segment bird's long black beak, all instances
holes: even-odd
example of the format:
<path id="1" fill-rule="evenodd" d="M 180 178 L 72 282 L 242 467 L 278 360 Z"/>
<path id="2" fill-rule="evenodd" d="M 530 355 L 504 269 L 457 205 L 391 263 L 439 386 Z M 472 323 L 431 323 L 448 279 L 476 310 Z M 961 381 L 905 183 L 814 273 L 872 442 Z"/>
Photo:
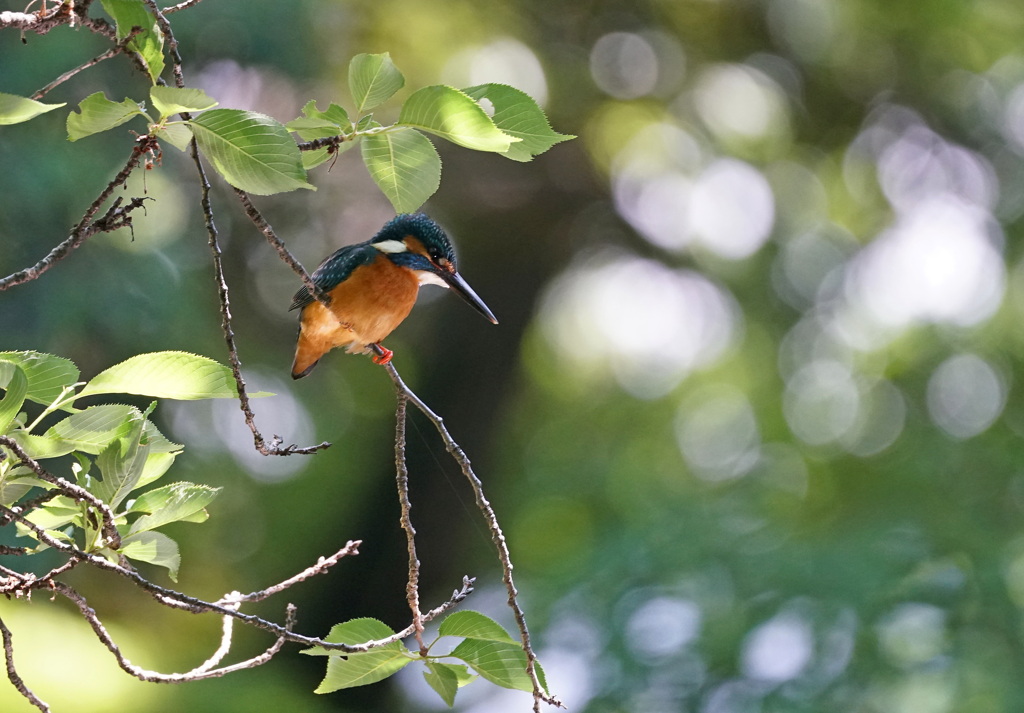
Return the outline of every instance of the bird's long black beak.
<path id="1" fill-rule="evenodd" d="M 456 272 L 449 272 L 445 270 L 439 270 L 437 273 L 450 287 L 455 292 L 477 311 L 494 324 L 498 324 L 498 320 L 482 300 L 473 290 L 465 280 Z"/>

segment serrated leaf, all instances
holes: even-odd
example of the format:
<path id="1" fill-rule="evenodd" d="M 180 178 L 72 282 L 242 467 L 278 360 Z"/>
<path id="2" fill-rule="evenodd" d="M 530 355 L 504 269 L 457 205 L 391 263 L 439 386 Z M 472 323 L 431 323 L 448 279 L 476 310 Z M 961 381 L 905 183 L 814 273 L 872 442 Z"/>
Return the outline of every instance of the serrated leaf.
<path id="1" fill-rule="evenodd" d="M 66 105 L 66 103 L 54 104 L 46 104 L 31 99 L 4 93 L 0 93 L 0 125 L 11 125 L 28 121 L 35 117 Z"/>
<path id="2" fill-rule="evenodd" d="M 24 477 L 20 478 L 9 476 L 4 478 L 0 478 L 0 504 L 7 506 L 13 505 L 30 490 L 38 485 L 38 481 L 33 477 Z"/>
<path id="3" fill-rule="evenodd" d="M 192 132 L 188 125 L 181 123 L 170 123 L 156 128 L 156 136 L 159 140 L 163 140 L 170 144 L 181 151 L 186 151 L 193 137 Z M 151 131 L 155 127 L 151 126 Z"/>
<path id="4" fill-rule="evenodd" d="M 466 639 L 453 649 L 450 655 L 464 661 L 482 677 L 502 687 L 519 690 L 533 691 L 533 684 L 526 672 L 526 656 L 520 645 L 501 642 L 472 639 Z"/>
<path id="5" fill-rule="evenodd" d="M 441 85 L 435 85 L 423 88 L 413 93 L 406 101 L 401 110 L 397 125 L 415 128 L 437 135 L 459 145 L 476 150 L 504 153 L 508 151 L 511 144 L 520 140 L 499 130 L 492 120 L 475 100 L 466 94 L 452 87 Z"/>
<path id="6" fill-rule="evenodd" d="M 44 435 L 34 435 L 18 429 L 7 435 L 16 441 L 29 456 L 36 460 L 59 457 L 71 453 L 76 449 L 76 445 L 50 434 Z"/>
<path id="7" fill-rule="evenodd" d="M 129 533 L 152 530 L 172 522 L 187 520 L 203 510 L 216 496 L 221 489 L 184 482 L 178 482 L 146 492 L 138 498 L 128 511 L 146 513 L 134 521 L 129 529 Z"/>
<path id="8" fill-rule="evenodd" d="M 404 77 L 391 60 L 389 52 L 380 54 L 359 54 L 352 58 L 349 65 L 349 87 L 358 112 L 360 114 L 377 106 L 385 101 L 404 86 Z"/>
<path id="9" fill-rule="evenodd" d="M 76 520 L 81 514 L 82 510 L 81 506 L 69 497 L 61 495 L 52 499 L 41 507 L 33 510 L 25 515 L 26 519 L 44 530 L 52 530 L 66 526 Z M 31 531 L 26 528 L 27 533 Z"/>
<path id="10" fill-rule="evenodd" d="M 141 414 L 135 407 L 117 404 L 106 404 L 87 408 L 70 416 L 55 424 L 46 433 L 44 438 L 69 444 L 73 450 L 79 450 L 86 453 L 97 455 L 115 439 L 123 437 L 131 431 L 135 418 L 141 418 Z"/>
<path id="11" fill-rule="evenodd" d="M 473 674 L 470 674 L 465 666 L 456 664 L 449 664 L 428 660 L 425 665 L 428 670 L 423 673 L 427 682 L 451 708 L 454 704 L 454 700 L 458 689 L 476 678 Z"/>
<path id="12" fill-rule="evenodd" d="M 73 141 L 104 131 L 114 128 L 128 121 L 136 116 L 143 116 L 148 118 L 137 103 L 127 98 L 119 103 L 108 100 L 102 92 L 96 92 L 80 102 L 78 112 L 72 111 L 68 117 L 67 122 L 68 140 Z"/>
<path id="13" fill-rule="evenodd" d="M 351 654 L 315 647 L 302 651 L 307 654 L 330 656 L 325 677 L 315 692 L 326 693 L 341 689 L 370 684 L 388 677 L 402 668 L 414 659 L 401 642 L 396 641 L 364 653 Z M 335 625 L 325 640 L 334 643 L 360 644 L 389 637 L 394 634 L 392 629 L 378 620 L 370 618 L 359 618 Z"/>
<path id="14" fill-rule="evenodd" d="M 451 614 L 440 624 L 438 632 L 439 636 L 454 636 L 472 639 L 498 641 L 518 645 L 517 641 L 511 637 L 503 627 L 494 620 L 478 612 L 470 610 L 463 610 Z"/>
<path id="15" fill-rule="evenodd" d="M 141 27 L 144 31 L 136 35 L 128 44 L 128 48 L 139 53 L 145 62 L 152 81 L 156 83 L 165 66 L 163 54 L 163 36 L 152 15 L 141 0 L 101 0 L 104 9 L 116 22 L 117 41 L 123 40 L 135 26 Z"/>
<path id="16" fill-rule="evenodd" d="M 14 422 L 24 403 L 28 390 L 28 380 L 23 369 L 13 364 L 13 372 L 4 387 L 5 391 L 4 396 L 0 401 L 0 434 L 6 433 L 10 425 Z"/>
<path id="17" fill-rule="evenodd" d="M 399 213 L 415 212 L 437 189 L 440 182 L 441 162 L 436 150 L 428 138 L 416 131 L 406 130 L 370 135 L 362 139 L 362 158 L 372 178 Z"/>
<path id="18" fill-rule="evenodd" d="M 504 84 L 488 83 L 462 90 L 475 100 L 488 99 L 495 109 L 491 120 L 503 132 L 522 140 L 511 144 L 509 148 L 503 155 L 513 160 L 525 162 L 546 151 L 557 143 L 575 138 L 575 136 L 558 133 L 552 130 L 544 112 L 532 97 L 518 89 Z"/>
<path id="19" fill-rule="evenodd" d="M 149 445 L 142 443 L 142 439 L 145 420 L 139 414 L 132 419 L 128 433 L 114 440 L 98 454 L 95 463 L 102 475 L 102 479 L 94 479 L 90 490 L 99 498 L 115 508 L 137 487 L 149 454 Z"/>
<path id="20" fill-rule="evenodd" d="M 0 386 L 5 385 L 13 369 L 7 370 L 7 363 L 18 365 L 24 372 L 28 380 L 27 399 L 44 405 L 50 405 L 63 394 L 64 389 L 78 382 L 79 370 L 70 360 L 52 355 L 31 351 L 21 351 L 19 352 L 0 352 Z"/>
<path id="21" fill-rule="evenodd" d="M 118 552 L 127 557 L 135 560 L 149 563 L 166 568 L 172 581 L 177 581 L 177 576 L 180 565 L 180 553 L 177 543 L 169 537 L 159 532 L 146 531 L 133 534 L 123 539 L 122 544 Z"/>
<path id="22" fill-rule="evenodd" d="M 150 99 L 153 106 L 157 111 L 161 119 L 185 112 L 197 112 L 206 110 L 215 106 L 219 103 L 200 89 L 192 88 L 182 88 L 157 85 L 150 88 Z"/>
<path id="23" fill-rule="evenodd" d="M 237 388 L 231 370 L 226 366 L 206 357 L 180 351 L 165 351 L 137 355 L 105 370 L 88 382 L 78 397 L 97 394 L 124 393 L 182 400 L 192 400 L 210 398 L 237 398 Z"/>
<path id="24" fill-rule="evenodd" d="M 311 100 L 303 108 L 303 117 L 297 118 L 285 125 L 288 130 L 296 133 L 305 141 L 347 134 L 353 131 L 353 127 L 344 109 L 333 102 L 326 111 L 322 112 L 317 109 L 315 101 Z M 324 148 L 311 151 L 302 151 L 302 166 L 308 170 L 350 149 L 357 141 L 353 139 L 339 143 L 333 153 Z"/>
<path id="25" fill-rule="evenodd" d="M 395 633 L 392 629 L 382 622 L 376 619 L 366 617 L 351 620 L 335 625 L 324 640 L 330 643 L 361 644 L 390 637 Z M 301 652 L 310 655 L 326 655 L 330 656 L 349 655 L 335 650 L 329 650 L 318 647 L 312 647 Z M 380 648 L 383 649 L 399 649 L 403 648 L 400 642 L 395 641 Z"/>
<path id="26" fill-rule="evenodd" d="M 267 195 L 303 188 L 315 190 L 307 181 L 299 151 L 286 128 L 271 117 L 258 113 L 233 109 L 214 109 L 205 112 L 190 122 L 199 147 L 222 176 L 233 186 L 254 194 Z"/>

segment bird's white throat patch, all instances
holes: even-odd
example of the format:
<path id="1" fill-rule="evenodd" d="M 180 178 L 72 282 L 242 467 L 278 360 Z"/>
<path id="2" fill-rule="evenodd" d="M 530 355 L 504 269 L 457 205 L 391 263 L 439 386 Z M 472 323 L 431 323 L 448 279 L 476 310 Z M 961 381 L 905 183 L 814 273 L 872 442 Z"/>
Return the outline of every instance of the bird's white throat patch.
<path id="1" fill-rule="evenodd" d="M 386 240 L 383 241 L 372 243 L 373 247 L 382 252 L 393 254 L 408 252 L 408 247 L 403 241 L 393 240 Z"/>
<path id="2" fill-rule="evenodd" d="M 417 271 L 418 280 L 420 285 L 431 284 L 446 288 L 450 287 L 446 282 L 433 272 L 425 271 Z"/>

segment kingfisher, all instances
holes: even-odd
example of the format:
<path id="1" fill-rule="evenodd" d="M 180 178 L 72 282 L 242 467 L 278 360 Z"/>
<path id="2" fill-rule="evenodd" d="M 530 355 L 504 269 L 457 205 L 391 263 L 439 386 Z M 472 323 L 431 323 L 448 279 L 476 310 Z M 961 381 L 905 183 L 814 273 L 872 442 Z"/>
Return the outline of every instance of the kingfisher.
<path id="1" fill-rule="evenodd" d="M 300 309 L 300 326 L 291 374 L 295 380 L 308 375 L 324 354 L 337 347 L 346 347 L 347 353 L 369 353 L 375 346 L 380 352 L 372 358 L 375 363 L 387 364 L 394 354 L 380 343 L 410 314 L 421 285 L 432 284 L 451 289 L 491 322 L 497 324 L 495 316 L 457 271 L 456 257 L 450 239 L 441 227 L 424 213 L 397 215 L 368 241 L 343 247 L 325 259 L 311 275 L 312 283 L 328 297 L 329 307 L 316 299 L 305 286 L 296 292 L 290 310 Z"/>

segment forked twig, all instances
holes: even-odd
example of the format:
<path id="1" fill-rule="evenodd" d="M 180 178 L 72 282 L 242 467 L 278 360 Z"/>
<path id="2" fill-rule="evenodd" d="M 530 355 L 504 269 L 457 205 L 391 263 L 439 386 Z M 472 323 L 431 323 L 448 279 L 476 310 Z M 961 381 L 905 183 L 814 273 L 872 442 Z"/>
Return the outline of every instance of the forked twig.
<path id="1" fill-rule="evenodd" d="M 469 459 L 461 447 L 452 437 L 445 426 L 442 418 L 426 405 L 405 383 L 392 363 L 387 363 L 384 367 L 394 383 L 400 403 L 408 401 L 424 414 L 435 427 L 442 439 L 448 452 L 458 464 L 472 487 L 477 505 L 487 523 L 502 566 L 503 578 L 508 594 L 507 603 L 512 610 L 521 636 L 522 647 L 527 659 L 526 671 L 533 684 L 534 710 L 539 713 L 541 701 L 559 707 L 564 707 L 557 698 L 547 693 L 538 678 L 536 666 L 537 658 L 533 649 L 523 610 L 518 602 L 518 593 L 512 577 L 513 566 L 505 537 L 492 507 L 484 494 L 482 483 L 473 470 Z"/>

